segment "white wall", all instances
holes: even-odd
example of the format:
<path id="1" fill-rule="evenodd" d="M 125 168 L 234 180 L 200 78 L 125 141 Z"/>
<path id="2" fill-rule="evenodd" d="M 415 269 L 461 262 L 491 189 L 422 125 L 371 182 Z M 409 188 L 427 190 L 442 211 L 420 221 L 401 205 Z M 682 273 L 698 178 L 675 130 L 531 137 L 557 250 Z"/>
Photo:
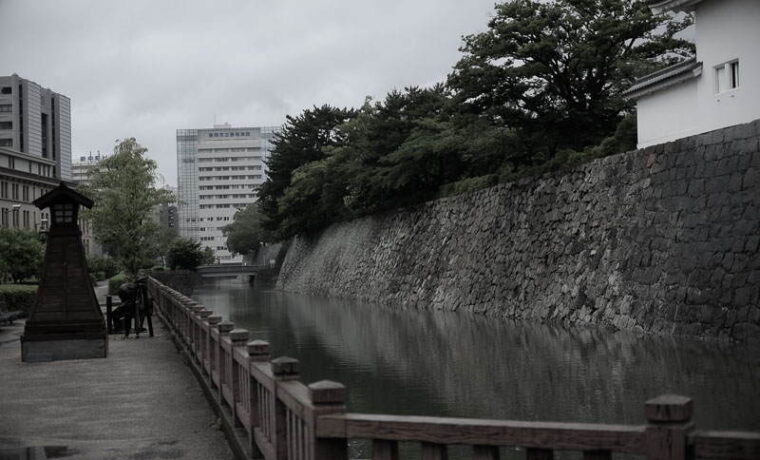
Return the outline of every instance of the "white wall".
<path id="1" fill-rule="evenodd" d="M 698 83 L 696 79 L 663 90 L 640 98 L 637 103 L 637 121 L 639 148 L 666 142 L 676 139 L 689 136 L 698 132 Z"/>
<path id="2" fill-rule="evenodd" d="M 703 64 L 702 75 L 687 83 L 675 86 L 642 98 L 637 103 L 640 148 L 673 140 L 687 136 L 760 119 L 760 0 L 708 0 L 698 3 L 696 13 L 696 31 L 697 61 Z M 716 76 L 715 67 L 735 59 L 739 60 L 739 87 L 716 94 Z"/>
<path id="3" fill-rule="evenodd" d="M 697 59 L 703 63 L 703 72 L 699 82 L 699 112 L 702 118 L 700 132 L 747 122 L 760 118 L 760 0 L 712 0 L 700 3 L 696 12 L 696 31 Z M 739 88 L 719 94 L 715 93 L 715 66 L 739 58 Z"/>

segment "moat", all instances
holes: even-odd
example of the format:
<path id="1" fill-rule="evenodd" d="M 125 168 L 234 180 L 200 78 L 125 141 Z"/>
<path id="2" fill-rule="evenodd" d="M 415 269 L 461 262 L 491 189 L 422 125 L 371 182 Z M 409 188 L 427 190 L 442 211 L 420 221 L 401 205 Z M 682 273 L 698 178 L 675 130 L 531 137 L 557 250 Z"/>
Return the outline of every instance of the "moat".
<path id="1" fill-rule="evenodd" d="M 695 422 L 700 429 L 760 430 L 760 351 L 750 347 L 719 342 L 652 336 L 595 328 L 573 328 L 527 323 L 517 323 L 456 312 L 402 310 L 333 299 L 317 298 L 252 287 L 233 281 L 219 281 L 195 288 L 193 297 L 221 316 L 250 331 L 252 337 L 270 341 L 273 356 L 289 355 L 300 359 L 303 382 L 327 379 L 339 381 L 349 387 L 349 411 L 358 412 L 472 417 L 500 419 L 643 424 L 643 401 L 660 394 L 673 393 L 690 396 L 695 402 Z"/>

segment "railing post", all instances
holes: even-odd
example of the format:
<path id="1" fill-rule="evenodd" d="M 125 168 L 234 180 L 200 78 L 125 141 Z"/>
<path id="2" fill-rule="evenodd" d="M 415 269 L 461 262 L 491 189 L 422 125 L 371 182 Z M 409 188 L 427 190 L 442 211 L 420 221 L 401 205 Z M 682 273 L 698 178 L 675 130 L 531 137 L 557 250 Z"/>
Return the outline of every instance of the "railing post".
<path id="1" fill-rule="evenodd" d="M 234 328 L 234 323 L 228 321 L 224 321 L 218 324 L 219 338 L 216 348 L 217 355 L 218 373 L 219 384 L 218 385 L 218 393 L 219 401 L 223 404 L 225 400 L 223 392 L 224 385 L 229 383 L 226 378 L 227 376 L 227 364 L 228 364 L 223 346 L 223 341 Z"/>
<path id="2" fill-rule="evenodd" d="M 647 457 L 650 460 L 685 460 L 687 456 L 687 437 L 690 431 L 695 427 L 691 419 L 693 412 L 693 401 L 687 397 L 676 395 L 663 395 L 646 402 L 645 407 L 646 417 L 649 423 L 646 429 Z"/>
<path id="3" fill-rule="evenodd" d="M 287 460 L 287 421 L 286 406 L 278 397 L 276 388 L 272 395 L 274 399 L 273 442 L 274 440 L 275 458 L 278 460 Z M 299 360 L 284 356 L 270 361 L 271 367 L 276 383 L 289 380 L 295 380 L 299 378 Z"/>
<path id="4" fill-rule="evenodd" d="M 347 439 L 343 438 L 316 438 L 315 433 L 319 415 L 342 413 L 346 412 L 346 387 L 338 382 L 323 380 L 308 385 L 311 403 L 314 407 L 314 419 L 311 434 L 313 438 L 314 451 L 313 460 L 344 460 L 348 459 L 347 447 Z"/>
<path id="5" fill-rule="evenodd" d="M 207 341 L 207 354 L 209 362 L 208 367 L 208 372 L 210 385 L 212 389 L 215 384 L 214 379 L 214 372 L 218 371 L 217 352 L 217 346 L 213 338 L 214 328 L 218 331 L 218 327 L 222 320 L 222 317 L 217 315 L 210 315 L 208 321 L 210 326 Z"/>
<path id="6" fill-rule="evenodd" d="M 233 418 L 235 426 L 241 426 L 239 419 L 239 414 L 237 408 L 237 403 L 241 401 L 241 389 L 240 374 L 250 375 L 247 359 L 245 365 L 239 364 L 235 358 L 235 353 L 237 348 L 245 347 L 248 340 L 249 332 L 244 329 L 233 329 L 229 334 L 232 346 L 231 351 L 231 367 L 228 371 L 228 375 L 233 397 L 232 396 L 233 403 L 231 404 L 232 408 Z M 246 371 L 242 374 L 237 367 L 243 367 Z"/>
<path id="7" fill-rule="evenodd" d="M 208 318 L 212 313 L 211 311 L 204 308 L 204 309 L 198 312 L 199 320 L 199 328 L 198 326 L 199 333 L 198 342 L 196 345 L 196 351 L 199 363 L 201 364 L 201 368 L 204 369 L 204 361 L 206 358 L 205 354 L 206 350 L 206 342 L 207 344 L 205 324 Z"/>
<path id="8" fill-rule="evenodd" d="M 263 458 L 263 455 L 256 442 L 255 437 L 255 428 L 258 427 L 262 409 L 259 404 L 260 403 L 256 379 L 251 376 L 250 371 L 250 363 L 255 362 L 265 362 L 270 360 L 270 346 L 268 342 L 261 340 L 251 340 L 247 345 L 249 364 L 249 373 L 247 377 L 249 379 L 250 399 L 249 411 L 250 421 L 250 425 L 249 442 L 253 458 Z"/>

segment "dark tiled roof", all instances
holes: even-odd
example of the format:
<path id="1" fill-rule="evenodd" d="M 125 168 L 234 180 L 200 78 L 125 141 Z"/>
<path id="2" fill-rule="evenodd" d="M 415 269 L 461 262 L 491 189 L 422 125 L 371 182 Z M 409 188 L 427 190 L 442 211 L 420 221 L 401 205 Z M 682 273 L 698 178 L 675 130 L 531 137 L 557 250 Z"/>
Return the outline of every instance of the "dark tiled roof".
<path id="1" fill-rule="evenodd" d="M 637 98 L 647 94 L 661 90 L 665 88 L 697 77 L 701 75 L 702 67 L 702 63 L 696 61 L 696 57 L 682 62 L 645 76 L 637 80 L 630 88 L 623 92 L 623 96 L 627 98 Z"/>

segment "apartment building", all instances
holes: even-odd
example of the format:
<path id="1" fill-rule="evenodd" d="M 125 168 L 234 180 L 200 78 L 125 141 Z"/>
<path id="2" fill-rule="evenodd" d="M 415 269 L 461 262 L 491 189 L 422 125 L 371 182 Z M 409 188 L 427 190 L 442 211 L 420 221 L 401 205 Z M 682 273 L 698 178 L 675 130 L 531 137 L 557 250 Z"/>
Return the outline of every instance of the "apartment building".
<path id="1" fill-rule="evenodd" d="M 202 246 L 211 248 L 214 252 L 217 263 L 240 263 L 243 259 L 242 255 L 230 253 L 221 229 L 232 222 L 236 212 L 256 200 L 256 190 L 266 179 L 266 161 L 271 150 L 273 137 L 278 127 L 233 127 L 227 123 L 208 129 L 177 129 L 178 195 L 178 226 L 180 235 L 200 242 Z"/>

